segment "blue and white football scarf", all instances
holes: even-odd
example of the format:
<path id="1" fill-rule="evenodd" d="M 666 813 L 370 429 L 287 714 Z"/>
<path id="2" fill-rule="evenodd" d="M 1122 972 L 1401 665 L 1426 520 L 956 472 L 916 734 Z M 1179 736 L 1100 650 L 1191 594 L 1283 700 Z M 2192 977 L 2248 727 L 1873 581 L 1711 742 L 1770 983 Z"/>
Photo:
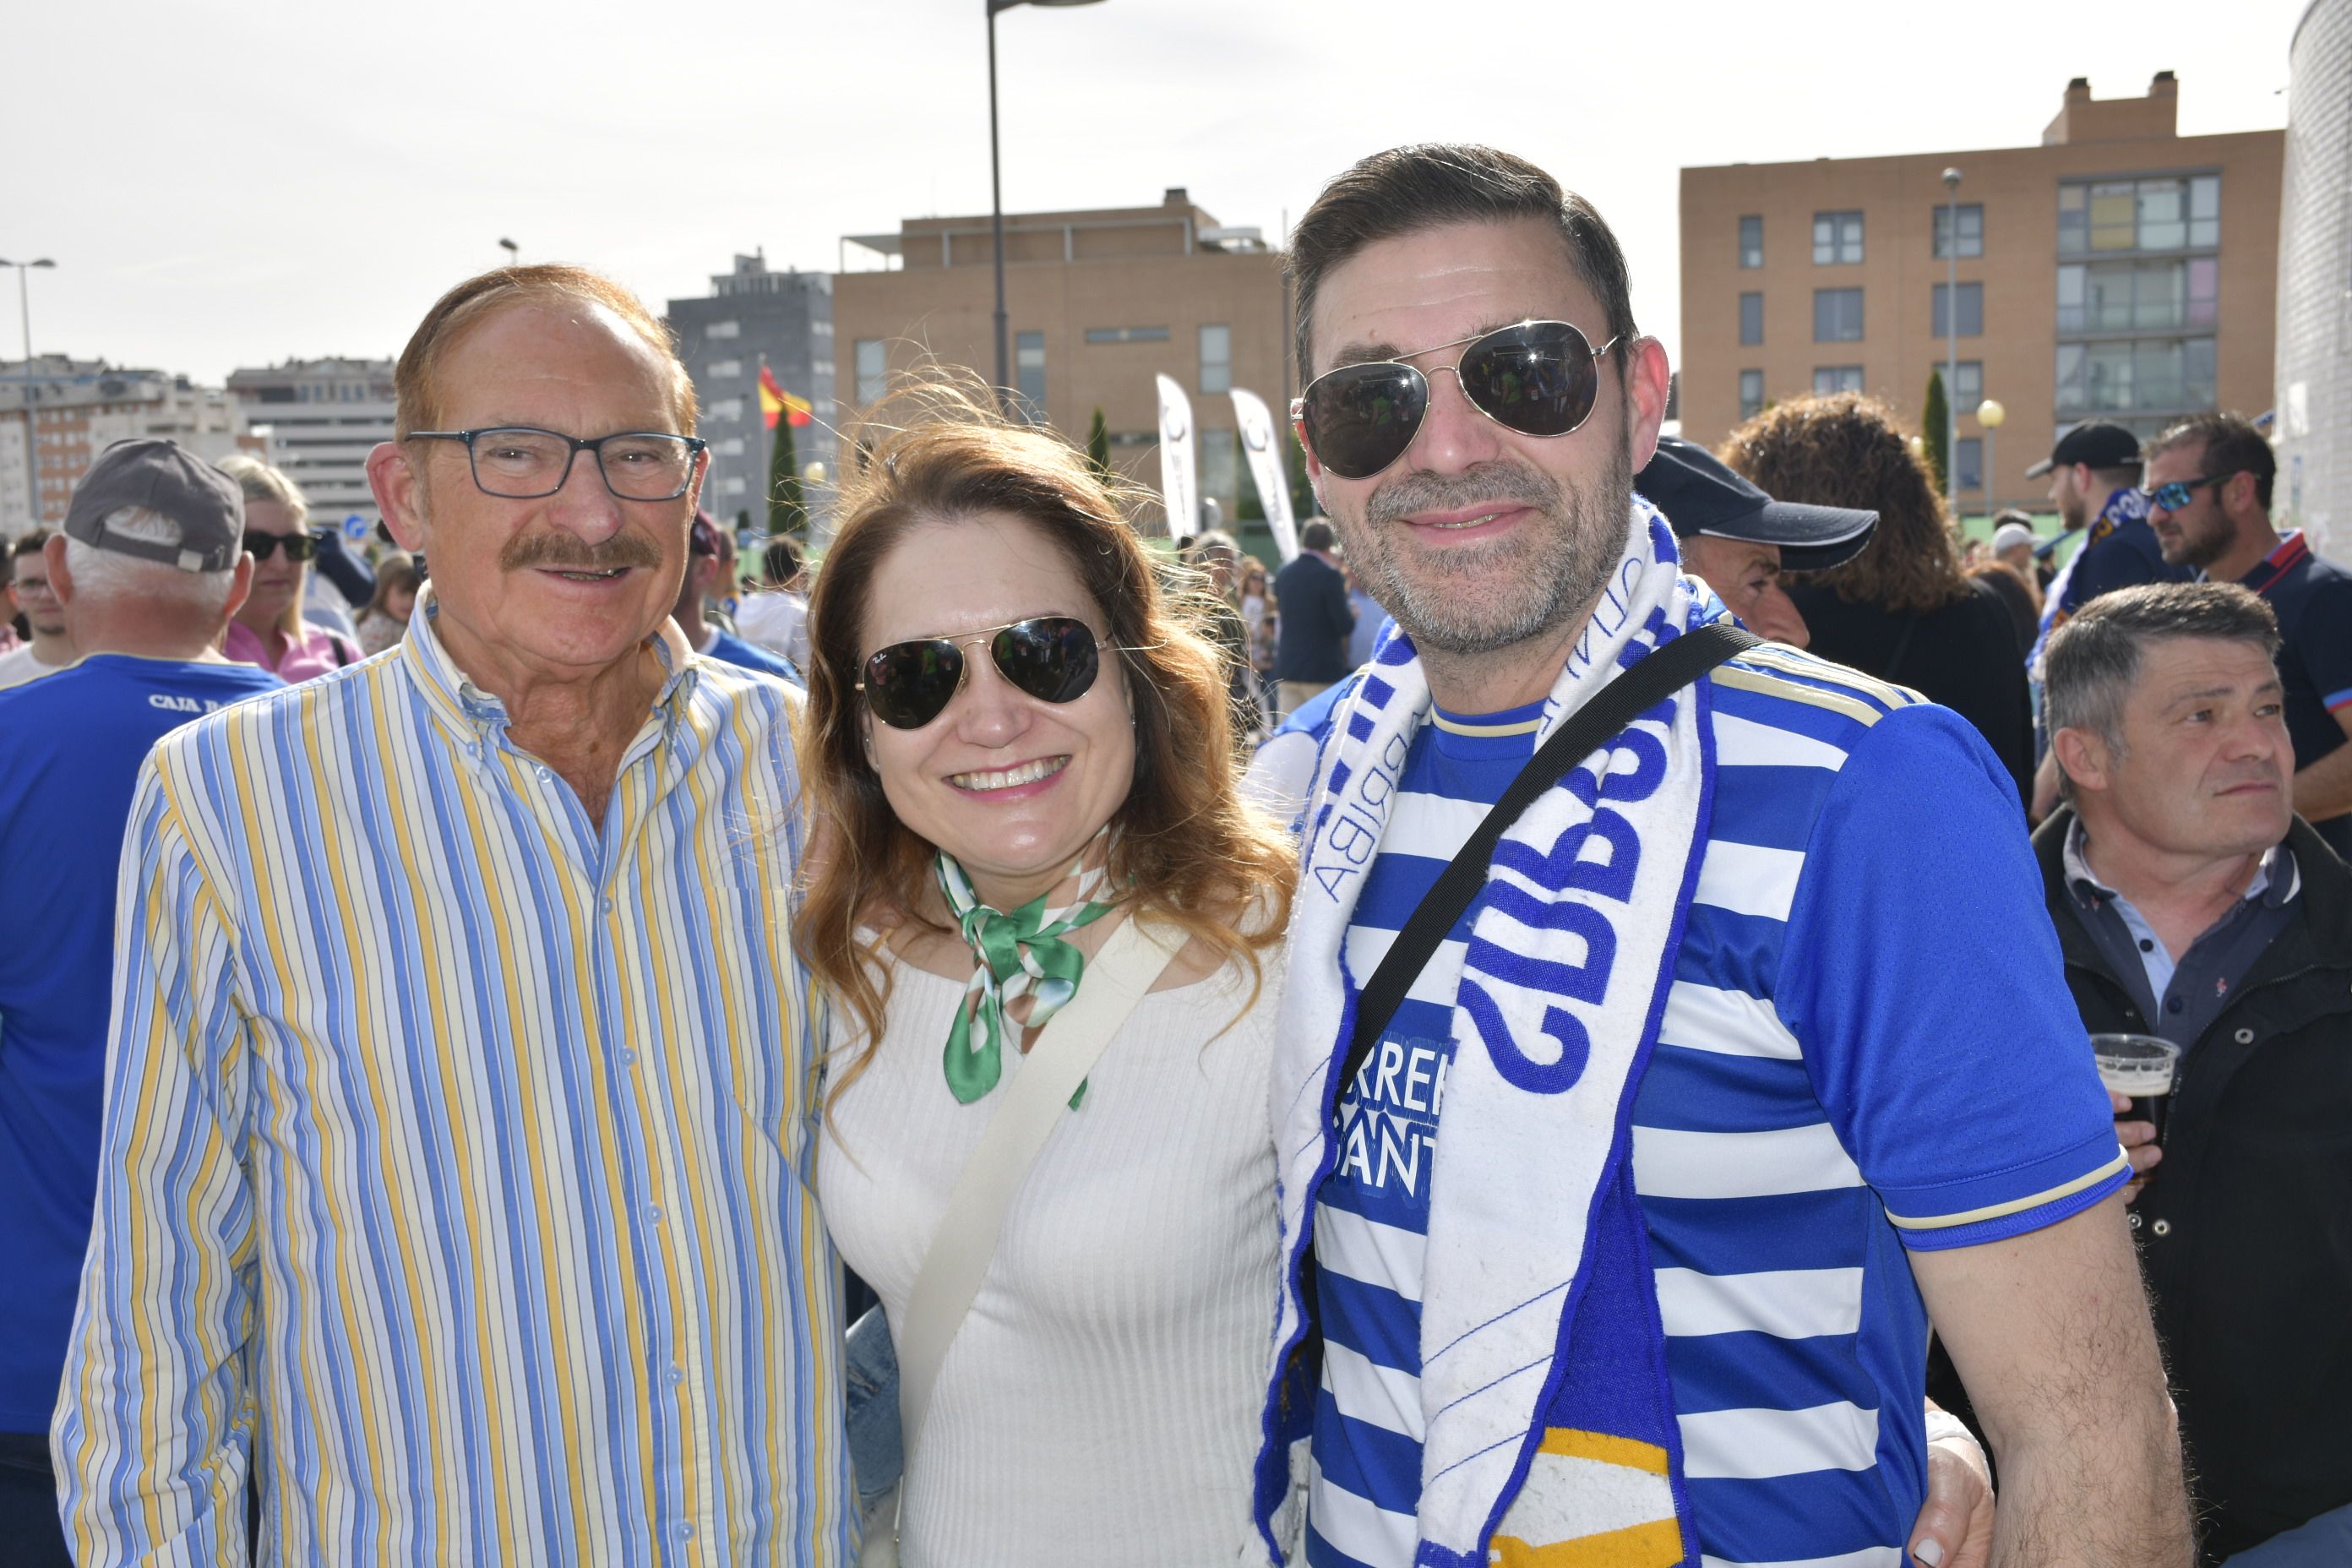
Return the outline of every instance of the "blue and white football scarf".
<path id="1" fill-rule="evenodd" d="M 1435 1142 L 1421 1334 L 1424 1440 L 1416 1563 L 1450 1568 L 1555 1561 L 1664 1566 L 1697 1561 L 1643 1217 L 1633 1192 L 1627 1123 L 1658 1030 L 1696 880 L 1713 798 L 1714 762 L 1704 682 L 1663 701 L 1536 802 L 1501 840 L 1475 914 L 1453 1012 L 1457 1048 Z M 1346 1051 L 1364 977 L 1347 972 L 1344 942 L 1365 873 L 1376 856 L 1411 741 L 1432 707 L 1425 675 L 1409 639 L 1388 641 L 1334 714 L 1319 747 L 1303 815 L 1303 857 L 1273 1089 L 1286 1268 L 1259 1476 L 1259 1519 L 1270 1544 L 1281 1539 L 1295 1504 L 1291 1445 L 1313 1403 L 1290 1358 L 1305 1330 L 1296 1266 L 1313 1232 L 1313 1202 L 1337 1154 L 1329 1076 Z M 1549 698 L 1539 742 L 1610 679 L 1662 643 L 1724 614 L 1719 603 L 1681 576 L 1672 531 L 1654 507 L 1635 497 L 1622 563 Z"/>

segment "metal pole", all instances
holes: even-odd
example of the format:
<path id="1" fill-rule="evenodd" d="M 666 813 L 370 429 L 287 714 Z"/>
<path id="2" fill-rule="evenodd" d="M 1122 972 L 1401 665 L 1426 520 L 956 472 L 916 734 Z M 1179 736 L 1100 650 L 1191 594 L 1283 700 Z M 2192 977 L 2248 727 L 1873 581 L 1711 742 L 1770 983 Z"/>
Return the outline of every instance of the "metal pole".
<path id="1" fill-rule="evenodd" d="M 996 7 L 992 4 L 988 16 L 988 62 L 992 181 L 992 261 L 994 279 L 993 327 L 996 393 L 1001 410 L 1008 419 L 1013 416 L 1009 360 L 1008 318 L 1005 300 L 1004 235 L 1001 189 L 1001 163 L 999 143 L 995 20 Z"/>
<path id="2" fill-rule="evenodd" d="M 37 530 L 43 522 L 37 447 L 36 409 L 37 388 L 34 377 L 29 324 L 27 264 L 19 263 L 20 314 L 24 349 L 24 421 L 28 498 L 31 527 Z"/>
<path id="3" fill-rule="evenodd" d="M 1996 469 L 1994 463 L 1994 452 L 1997 426 L 1987 426 L 1984 432 L 1985 447 L 1981 478 L 1985 495 L 1988 521 L 1998 513 L 1998 504 L 1993 487 Z"/>
<path id="4" fill-rule="evenodd" d="M 1958 432 L 1957 373 L 1958 299 L 1957 278 L 1958 241 L 1957 189 L 1962 176 L 1957 169 L 1946 169 L 1943 177 L 1948 188 L 1947 233 L 1948 269 L 1948 362 L 1945 378 L 1948 396 L 1947 472 L 1948 505 L 1958 521 Z"/>

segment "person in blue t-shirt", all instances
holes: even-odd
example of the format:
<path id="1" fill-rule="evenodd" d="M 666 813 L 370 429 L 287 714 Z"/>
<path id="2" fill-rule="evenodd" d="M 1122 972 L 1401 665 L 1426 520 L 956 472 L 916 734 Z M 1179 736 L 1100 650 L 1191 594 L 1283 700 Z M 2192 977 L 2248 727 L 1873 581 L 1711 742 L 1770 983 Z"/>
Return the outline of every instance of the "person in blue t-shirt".
<path id="1" fill-rule="evenodd" d="M 689 539 L 689 553 L 673 617 L 696 652 L 743 668 L 779 677 L 797 688 L 805 688 L 805 679 L 788 658 L 751 643 L 707 618 L 704 605 L 717 592 L 732 586 L 734 553 L 732 541 L 707 511 L 698 510 Z"/>
<path id="2" fill-rule="evenodd" d="M 1278 1549 L 1304 1504 L 1304 1561 L 1315 1568 L 1462 1568 L 1496 1562 L 1948 1563 L 1971 1550 L 1925 1527 L 1924 1368 L 1930 1316 L 1986 1423 L 2006 1486 L 1994 1563 L 2191 1561 L 2192 1527 L 2162 1365 L 2117 1193 L 2129 1171 L 2063 978 L 2011 782 L 1965 721 L 1902 690 L 1786 647 L 1757 647 L 1652 709 L 1535 799 L 1495 848 L 1466 915 L 1416 968 L 1359 1070 L 1335 1083 L 1372 977 L 1431 886 L 1545 737 L 1616 673 L 1721 613 L 1680 569 L 1670 525 L 1632 483 L 1655 447 L 1670 379 L 1664 349 L 1634 328 L 1624 257 L 1600 214 L 1525 161 L 1481 147 L 1420 145 L 1368 157 L 1328 185 L 1291 236 L 1307 472 L 1359 576 L 1400 626 L 1317 734 L 1274 1087 L 1285 1279 L 1270 1354 L 1257 1492 L 1261 1530 Z"/>
<path id="3" fill-rule="evenodd" d="M 0 855 L 12 896 L 0 905 L 0 1556 L 11 1564 L 68 1564 L 50 1467 L 48 1436 L 89 1229 L 100 1126 L 119 858 L 142 762 L 160 736 L 210 710 L 284 684 L 275 675 L 213 651 L 249 581 L 240 489 L 233 480 L 167 441 L 125 441 L 107 448 L 76 491 L 62 535 L 48 542 L 44 561 L 81 658 L 49 679 L 0 693 Z"/>

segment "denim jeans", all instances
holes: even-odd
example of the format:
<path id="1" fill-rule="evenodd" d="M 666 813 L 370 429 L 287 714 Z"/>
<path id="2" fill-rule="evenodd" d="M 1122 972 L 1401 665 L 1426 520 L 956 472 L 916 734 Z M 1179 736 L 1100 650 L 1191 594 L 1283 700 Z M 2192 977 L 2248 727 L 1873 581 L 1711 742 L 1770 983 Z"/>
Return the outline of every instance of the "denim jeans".
<path id="1" fill-rule="evenodd" d="M 899 1480 L 904 1461 L 898 1398 L 898 1366 L 889 1327 L 878 1305 L 860 1316 L 848 1331 L 845 1364 L 846 1428 L 861 1509 L 869 1509 Z"/>

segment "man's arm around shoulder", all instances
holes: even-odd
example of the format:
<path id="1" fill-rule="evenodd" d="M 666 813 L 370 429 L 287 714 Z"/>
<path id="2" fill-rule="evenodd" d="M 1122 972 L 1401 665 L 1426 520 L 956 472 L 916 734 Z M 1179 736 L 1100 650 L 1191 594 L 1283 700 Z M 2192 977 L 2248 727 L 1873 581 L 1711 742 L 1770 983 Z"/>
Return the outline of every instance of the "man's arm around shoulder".
<path id="1" fill-rule="evenodd" d="M 1913 1268 L 1938 1335 L 1951 1355 L 1992 1447 L 2002 1481 L 1993 1562 L 2004 1568 L 2188 1567 L 2195 1557 L 2176 1422 L 2122 1202 L 2111 1197 L 2048 1227 L 1982 1246 L 1912 1254 Z"/>

